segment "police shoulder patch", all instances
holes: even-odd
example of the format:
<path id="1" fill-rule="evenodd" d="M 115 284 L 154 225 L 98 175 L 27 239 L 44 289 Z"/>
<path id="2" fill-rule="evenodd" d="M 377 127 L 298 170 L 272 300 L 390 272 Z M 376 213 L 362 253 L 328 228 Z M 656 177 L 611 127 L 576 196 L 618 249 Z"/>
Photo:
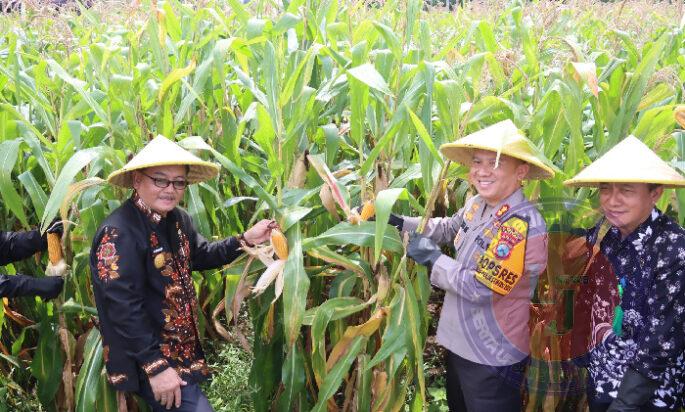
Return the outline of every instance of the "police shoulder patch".
<path id="1" fill-rule="evenodd" d="M 490 243 L 487 249 L 478 259 L 475 276 L 477 280 L 493 291 L 501 295 L 507 295 L 519 281 L 523 274 L 525 259 L 526 243 L 529 225 L 527 221 L 518 216 L 513 216 L 500 224 L 496 235 Z"/>

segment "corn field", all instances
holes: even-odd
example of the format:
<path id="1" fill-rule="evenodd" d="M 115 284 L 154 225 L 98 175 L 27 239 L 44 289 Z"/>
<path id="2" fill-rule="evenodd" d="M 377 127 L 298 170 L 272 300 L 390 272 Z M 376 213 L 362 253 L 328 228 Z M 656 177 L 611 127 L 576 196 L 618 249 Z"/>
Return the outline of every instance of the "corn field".
<path id="1" fill-rule="evenodd" d="M 629 134 L 636 136 L 677 167 L 685 170 L 685 136 L 673 114 L 682 100 L 685 77 L 685 22 L 680 5 L 629 3 L 606 5 L 505 1 L 450 10 L 425 6 L 422 1 L 261 0 L 243 4 L 238 0 L 144 1 L 131 4 L 105 3 L 59 11 L 39 6 L 0 16 L 0 223 L 1 230 L 25 230 L 45 225 L 59 214 L 70 222 L 62 242 L 70 272 L 59 300 L 4 299 L 0 314 L 0 412 L 19 409 L 3 399 L 14 393 L 32 393 L 45 411 L 116 411 L 118 400 L 106 380 L 88 264 L 91 240 L 100 222 L 130 194 L 101 182 L 156 135 L 163 135 L 223 167 L 218 179 L 189 187 L 184 204 L 203 236 L 216 239 L 240 233 L 261 218 L 277 218 L 288 246 L 268 269 L 255 250 L 220 270 L 192 274 L 201 307 L 203 339 L 239 342 L 254 358 L 249 380 L 255 391 L 252 404 L 255 411 L 427 411 L 431 403 L 425 351 L 432 319 L 427 308 L 433 294 L 427 271 L 404 256 L 404 239 L 387 222 L 390 214 L 445 216 L 455 213 L 473 192 L 466 181 L 466 168 L 441 158 L 438 146 L 510 117 L 561 171 L 553 180 L 526 184 L 525 194 L 538 202 L 550 230 L 550 262 L 540 280 L 531 309 L 532 359 L 528 374 L 527 411 L 583 410 L 582 371 L 573 368 L 566 329 L 573 288 L 563 286 L 558 277 L 574 274 L 561 257 L 568 227 L 589 227 L 597 216 L 593 190 L 565 188 L 560 184 Z M 668 190 L 658 206 L 684 222 L 685 193 Z M 48 256 L 40 256 L 2 268 L 7 273 L 43 274 Z M 247 336 L 236 326 L 240 316 L 248 316 L 253 336 Z M 357 215 L 356 206 L 375 207 L 375 221 Z M 273 284 L 256 284 L 266 270 L 275 276 Z"/>

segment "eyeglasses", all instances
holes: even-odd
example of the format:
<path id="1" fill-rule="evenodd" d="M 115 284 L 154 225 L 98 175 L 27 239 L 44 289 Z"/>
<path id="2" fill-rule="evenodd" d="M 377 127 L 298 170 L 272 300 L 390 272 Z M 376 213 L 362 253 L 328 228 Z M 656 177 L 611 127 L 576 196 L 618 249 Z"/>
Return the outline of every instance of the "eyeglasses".
<path id="1" fill-rule="evenodd" d="M 173 186 L 173 188 L 179 190 L 184 189 L 188 186 L 188 182 L 185 180 L 170 180 L 165 178 L 161 178 L 153 177 L 141 172 L 145 176 L 151 179 L 156 187 L 163 188 L 167 188 L 171 183 Z"/>

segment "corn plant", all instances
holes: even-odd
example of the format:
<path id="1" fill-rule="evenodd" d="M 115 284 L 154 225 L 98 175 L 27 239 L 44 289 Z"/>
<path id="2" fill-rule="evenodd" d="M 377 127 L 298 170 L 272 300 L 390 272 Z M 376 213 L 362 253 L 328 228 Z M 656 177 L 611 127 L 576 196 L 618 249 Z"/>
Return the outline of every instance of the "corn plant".
<path id="1" fill-rule="evenodd" d="M 219 271 L 193 274 L 201 306 L 203 339 L 235 339 L 255 356 L 250 374 L 255 410 L 426 410 L 429 403 L 424 353 L 431 320 L 427 308 L 432 293 L 426 269 L 412 264 L 404 254 L 404 239 L 387 222 L 390 213 L 422 216 L 454 214 L 472 192 L 465 180 L 466 168 L 443 160 L 437 147 L 500 120 L 511 117 L 561 170 L 554 180 L 526 185 L 526 194 L 539 202 L 549 227 L 587 227 L 594 222 L 593 192 L 563 188 L 560 184 L 628 134 L 634 134 L 681 168 L 685 135 L 676 126 L 674 114 L 683 94 L 683 27 L 664 22 L 643 45 L 630 33 L 616 31 L 591 14 L 564 13 L 547 26 L 536 25 L 535 6 L 514 0 L 488 18 L 476 18 L 466 10 L 425 9 L 422 0 L 376 2 L 315 0 L 257 1 L 244 5 L 235 0 L 191 4 L 170 0 L 135 4 L 116 10 L 79 8 L 79 13 L 30 22 L 26 15 L 0 16 L 0 218 L 3 228 L 17 230 L 45 224 L 59 214 L 73 223 L 62 241 L 71 270 L 63 295 L 55 302 L 28 301 L 6 302 L 0 312 L 0 369 L 18 382 L 35 382 L 36 394 L 45 410 L 116 411 L 118 399 L 106 382 L 88 266 L 90 243 L 99 223 L 129 195 L 100 180 L 123 164 L 152 137 L 161 134 L 223 167 L 219 179 L 189 187 L 184 204 L 201 233 L 212 239 L 240 233 L 261 217 L 277 218 L 284 236 L 274 239 L 273 249 L 256 249 Z M 558 276 L 568 271 L 558 258 L 566 236 L 552 236 L 549 266 L 536 291 L 531 322 L 532 352 L 527 411 L 580 407 L 582 401 L 570 385 L 582 381 L 581 373 L 564 363 L 571 358 L 562 324 L 573 289 L 559 287 Z M 664 195 L 660 206 L 685 219 L 682 193 Z M 8 272 L 41 273 L 47 260 L 40 258 L 5 267 Z M 234 325 L 243 311 L 248 313 L 253 333 L 252 344 Z"/>

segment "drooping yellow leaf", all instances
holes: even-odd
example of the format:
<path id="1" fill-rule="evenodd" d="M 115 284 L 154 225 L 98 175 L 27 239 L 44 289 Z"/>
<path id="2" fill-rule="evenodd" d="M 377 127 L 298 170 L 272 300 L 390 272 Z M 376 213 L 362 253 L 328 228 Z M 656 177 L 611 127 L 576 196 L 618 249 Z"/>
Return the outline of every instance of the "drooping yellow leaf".
<path id="1" fill-rule="evenodd" d="M 368 321 L 360 325 L 354 326 L 349 326 L 345 331 L 343 336 L 332 350 L 325 365 L 328 372 L 335 365 L 339 358 L 345 354 L 353 340 L 358 336 L 362 336 L 369 337 L 378 330 L 382 321 L 387 315 L 385 308 L 381 308 L 374 313 Z"/>
<path id="2" fill-rule="evenodd" d="M 589 62 L 571 62 L 575 70 L 575 76 L 578 81 L 582 80 L 587 84 L 590 90 L 595 97 L 598 97 L 598 90 L 599 92 L 598 84 L 597 71 L 595 63 Z"/>
<path id="3" fill-rule="evenodd" d="M 162 103 L 165 96 L 170 87 L 178 81 L 184 77 L 188 76 L 195 70 L 196 64 L 195 60 L 192 60 L 186 67 L 182 68 L 177 68 L 171 71 L 166 77 L 163 81 L 160 87 L 158 95 L 158 102 Z"/>

